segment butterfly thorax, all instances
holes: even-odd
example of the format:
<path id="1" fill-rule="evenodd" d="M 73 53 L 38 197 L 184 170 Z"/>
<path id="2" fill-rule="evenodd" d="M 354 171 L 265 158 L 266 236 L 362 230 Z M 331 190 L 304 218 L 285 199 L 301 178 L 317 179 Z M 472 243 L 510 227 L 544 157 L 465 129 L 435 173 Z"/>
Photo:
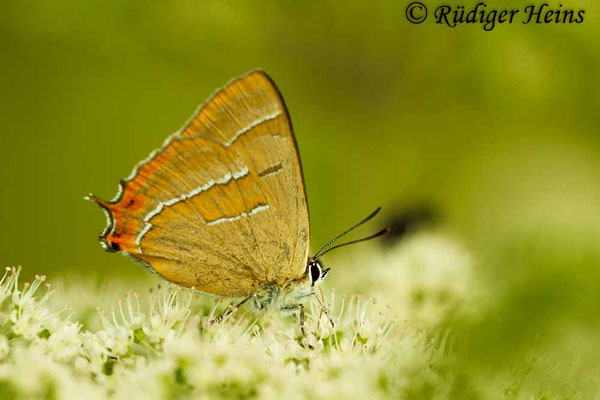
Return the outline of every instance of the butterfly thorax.
<path id="1" fill-rule="evenodd" d="M 274 309 L 286 313 L 296 311 L 300 305 L 304 303 L 312 294 L 313 290 L 310 279 L 306 274 L 299 279 L 293 280 L 282 286 L 274 284 L 270 284 L 257 291 L 252 297 L 252 303 L 255 309 L 259 311 L 267 311 Z"/>
<path id="2" fill-rule="evenodd" d="M 318 260 L 309 260 L 305 273 L 299 278 L 291 280 L 283 285 L 270 284 L 257 291 L 253 296 L 253 306 L 260 311 L 266 311 L 272 309 L 276 309 L 283 313 L 288 313 L 297 311 L 301 304 L 305 303 L 314 293 L 315 287 L 322 283 L 330 269 L 323 270 L 321 264 Z"/>

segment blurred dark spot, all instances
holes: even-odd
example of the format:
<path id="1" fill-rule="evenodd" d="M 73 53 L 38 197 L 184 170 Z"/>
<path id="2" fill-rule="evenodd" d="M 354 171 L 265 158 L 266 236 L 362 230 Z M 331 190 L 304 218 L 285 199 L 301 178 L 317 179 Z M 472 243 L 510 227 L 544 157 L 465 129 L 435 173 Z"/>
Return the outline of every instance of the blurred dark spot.
<path id="1" fill-rule="evenodd" d="M 389 233 L 382 237 L 382 242 L 386 245 L 392 245 L 396 243 L 403 237 L 408 234 L 416 231 L 424 227 L 432 225 L 439 221 L 439 215 L 435 208 L 427 204 L 418 204 L 399 209 L 387 215 L 386 225 L 391 228 Z"/>
<path id="2" fill-rule="evenodd" d="M 417 307 L 417 308 L 423 305 L 424 301 L 425 301 L 426 295 L 424 291 L 420 289 L 414 289 L 411 296 L 413 306 Z"/>

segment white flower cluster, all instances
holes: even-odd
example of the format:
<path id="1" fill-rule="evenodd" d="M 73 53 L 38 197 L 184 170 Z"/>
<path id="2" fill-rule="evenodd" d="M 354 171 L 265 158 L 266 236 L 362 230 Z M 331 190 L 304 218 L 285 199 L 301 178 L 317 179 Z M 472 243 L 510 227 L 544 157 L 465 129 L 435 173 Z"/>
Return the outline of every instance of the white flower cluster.
<path id="1" fill-rule="evenodd" d="M 351 272 L 345 274 L 338 271 L 327 279 L 337 288 L 352 293 L 361 293 L 374 297 L 391 305 L 396 316 L 430 326 L 434 326 L 442 320 L 449 311 L 464 304 L 466 297 L 479 298 L 476 287 L 473 283 L 474 262 L 471 255 L 460 242 L 446 233 L 433 231 L 424 231 L 407 237 L 396 246 L 385 252 L 372 252 L 356 250 L 355 255 L 340 262 Z"/>
<path id="2" fill-rule="evenodd" d="M 169 284 L 151 291 L 147 302 L 134 292 L 118 300 L 115 308 L 108 312 L 97 311 L 103 327 L 95 332 L 84 329 L 69 308 L 55 311 L 48 300 L 56 291 L 39 275 L 31 284 L 19 285 L 20 269 L 8 268 L 0 282 L 0 398 L 45 398 L 66 399 L 125 398 L 164 399 L 177 397 L 230 399 L 235 398 L 312 398 L 316 399 L 399 398 L 431 386 L 440 379 L 431 361 L 438 350 L 424 333 L 401 324 L 396 326 L 388 309 L 377 305 L 371 298 L 340 296 L 333 292 L 326 298 L 337 326 L 332 327 L 318 305 L 310 304 L 307 310 L 307 339 L 303 339 L 297 321 L 291 316 L 266 315 L 259 319 L 241 310 L 217 325 L 207 323 L 218 307 L 209 305 L 210 300 Z"/>

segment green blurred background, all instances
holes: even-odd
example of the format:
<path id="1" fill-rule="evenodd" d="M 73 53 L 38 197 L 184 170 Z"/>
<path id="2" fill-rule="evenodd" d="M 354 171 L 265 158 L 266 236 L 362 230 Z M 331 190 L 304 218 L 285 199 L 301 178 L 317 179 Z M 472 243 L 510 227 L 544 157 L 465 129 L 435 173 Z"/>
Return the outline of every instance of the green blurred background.
<path id="1" fill-rule="evenodd" d="M 494 301 L 480 317 L 460 324 L 468 334 L 464 353 L 476 358 L 503 357 L 545 343 L 566 354 L 576 349 L 590 358 L 598 356 L 600 257 L 600 176 L 600 6 L 591 0 L 563 1 L 565 8 L 586 9 L 584 24 L 504 25 L 485 33 L 479 24 L 450 28 L 427 21 L 419 26 L 408 23 L 404 15 L 408 0 L 362 2 L 318 1 L 103 1 L 41 0 L 0 2 L 0 96 L 1 134 L 0 259 L 4 265 L 24 265 L 25 271 L 58 274 L 65 271 L 116 272 L 143 277 L 146 271 L 126 259 L 103 252 L 95 239 L 105 224 L 104 214 L 82 197 L 89 192 L 110 199 L 117 190 L 117 181 L 182 125 L 201 102 L 229 80 L 257 67 L 266 70 L 278 84 L 290 109 L 302 156 L 311 212 L 313 249 L 380 204 L 389 216 L 415 204 L 432 204 L 445 228 L 457 234 L 478 257 L 478 277 Z M 524 7 L 524 1 L 488 1 L 488 7 Z M 431 9 L 441 2 L 424 1 Z"/>

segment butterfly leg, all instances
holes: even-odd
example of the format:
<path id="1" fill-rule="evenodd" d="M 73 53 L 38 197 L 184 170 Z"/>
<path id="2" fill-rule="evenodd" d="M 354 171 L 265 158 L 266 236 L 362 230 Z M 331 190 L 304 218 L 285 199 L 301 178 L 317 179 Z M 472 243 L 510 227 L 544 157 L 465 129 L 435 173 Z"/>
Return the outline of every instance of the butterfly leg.
<path id="1" fill-rule="evenodd" d="M 323 302 L 318 296 L 316 292 L 313 291 L 312 294 L 314 296 L 318 303 L 322 311 L 326 316 L 331 324 L 332 328 L 335 328 L 335 324 L 331 316 L 330 315 L 329 310 Z"/>
<path id="2" fill-rule="evenodd" d="M 224 319 L 226 317 L 233 313 L 233 312 L 238 310 L 241 306 L 245 304 L 249 299 L 253 297 L 254 296 L 248 296 L 248 297 L 244 299 L 239 303 L 236 306 L 232 307 L 231 304 L 227 306 L 225 312 L 221 315 L 209 321 L 209 325 L 213 325 L 213 324 L 222 322 Z"/>
<path id="3" fill-rule="evenodd" d="M 308 339 L 306 334 L 305 323 L 305 309 L 303 304 L 299 304 L 299 318 L 300 328 L 302 335 L 303 339 L 307 344 L 309 348 L 309 349 L 314 350 L 313 346 L 307 343 Z"/>
<path id="4" fill-rule="evenodd" d="M 301 304 L 299 306 L 299 318 L 300 328 L 303 338 L 307 338 L 305 326 L 305 311 L 304 306 L 305 305 Z"/>

